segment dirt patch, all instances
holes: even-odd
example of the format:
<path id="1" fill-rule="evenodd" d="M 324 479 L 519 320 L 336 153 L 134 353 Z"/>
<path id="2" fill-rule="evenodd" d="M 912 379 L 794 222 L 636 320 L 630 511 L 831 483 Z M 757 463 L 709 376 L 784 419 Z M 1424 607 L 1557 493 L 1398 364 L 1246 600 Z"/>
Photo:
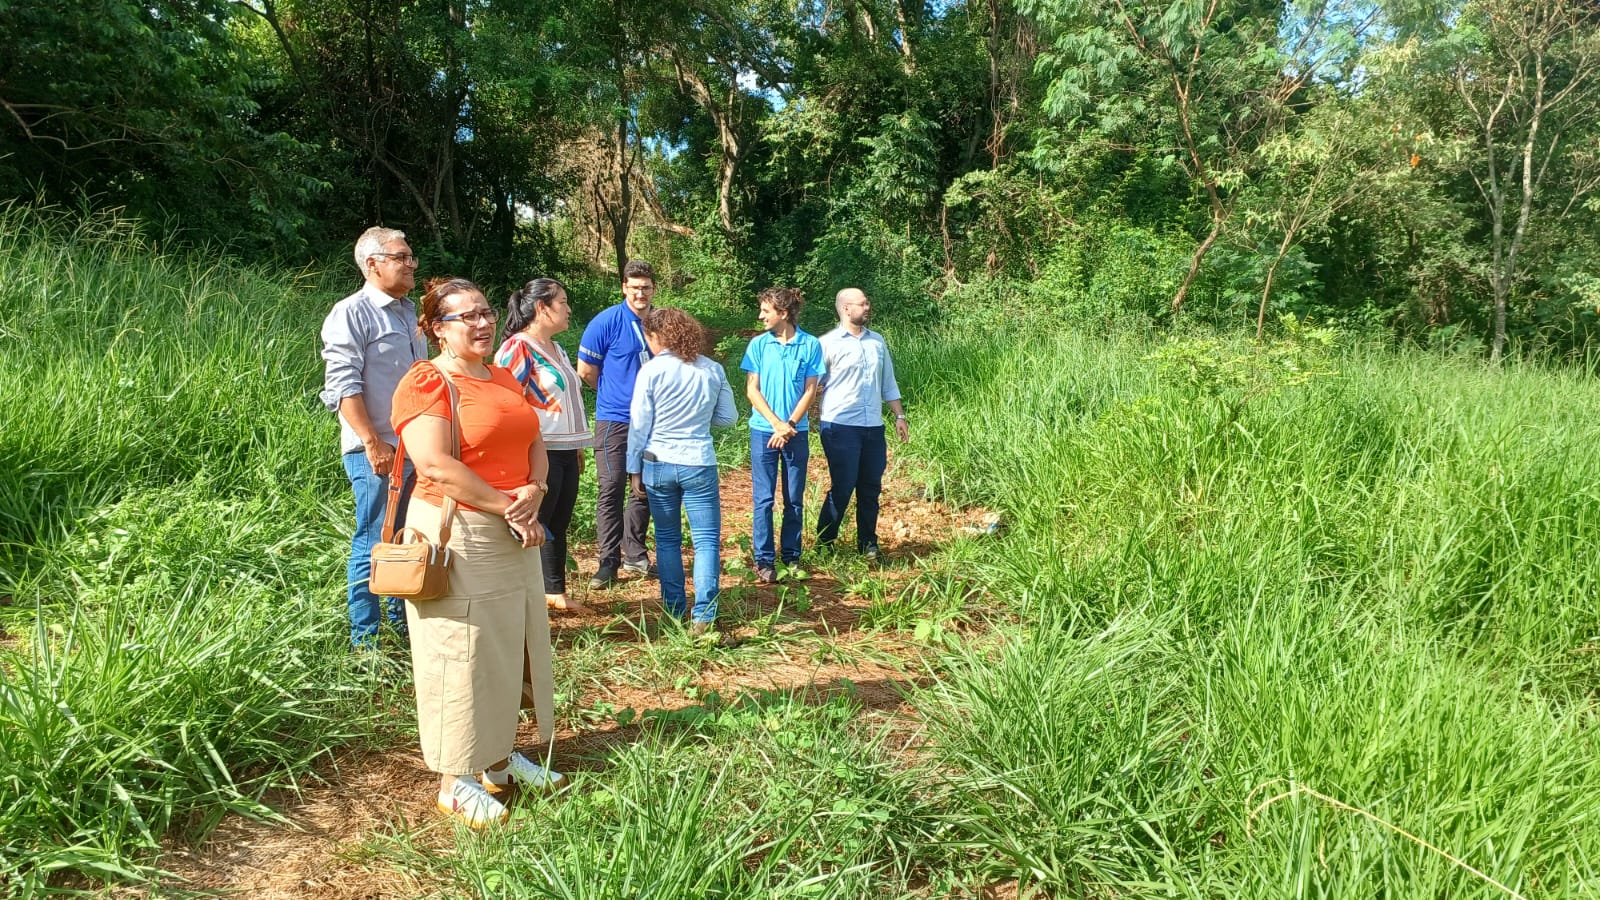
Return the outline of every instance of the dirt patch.
<path id="1" fill-rule="evenodd" d="M 915 645 L 862 627 L 861 617 L 871 604 L 893 596 L 919 573 L 917 561 L 958 535 L 981 529 L 993 519 L 981 510 L 952 510 L 928 501 L 891 466 L 883 497 L 879 542 L 887 559 L 871 576 L 882 588 L 876 596 L 840 584 L 820 566 L 807 581 L 761 587 L 736 572 L 723 574 L 725 597 L 719 623 L 746 648 L 730 652 L 725 663 L 712 654 L 691 683 L 694 690 L 615 684 L 581 692 L 577 709 L 602 699 L 616 709 L 632 708 L 639 717 L 624 726 L 613 721 L 556 730 L 558 767 L 573 772 L 605 770 L 612 748 L 635 741 L 645 712 L 682 710 L 714 696 L 718 702 L 735 702 L 742 694 L 788 691 L 819 702 L 847 692 L 867 715 L 892 720 L 906 741 L 900 752 L 913 752 L 921 730 L 905 696 L 925 681 Z M 416 896 L 429 890 L 386 865 L 368 866 L 360 848 L 375 833 L 405 832 L 444 849 L 454 836 L 433 807 L 437 776 L 425 768 L 414 746 L 340 754 L 318 773 L 321 780 L 299 792 L 275 791 L 264 800 L 284 821 L 261 821 L 230 815 L 200 847 L 173 846 L 156 864 L 173 875 L 163 884 L 166 889 L 236 892 L 254 898 L 375 898 Z M 658 634 L 661 627 L 657 582 L 638 578 L 606 591 L 589 592 L 586 583 L 595 570 L 594 545 L 572 546 L 581 571 L 569 577 L 569 593 L 586 604 L 583 611 L 552 614 L 552 634 L 558 662 L 580 632 L 594 631 L 629 654 L 645 633 Z M 740 535 L 748 535 L 751 503 L 748 470 L 725 472 L 722 485 L 724 561 L 740 556 Z M 789 637 L 808 632 L 841 652 L 822 652 L 812 659 L 797 659 L 792 642 L 775 642 L 773 653 L 763 653 L 758 620 Z M 538 746 L 536 725 L 525 721 L 519 733 L 519 747 Z M 815 460 L 806 510 L 815 511 L 821 501 L 817 473 Z M 796 608 L 794 584 L 804 584 L 805 609 Z"/>

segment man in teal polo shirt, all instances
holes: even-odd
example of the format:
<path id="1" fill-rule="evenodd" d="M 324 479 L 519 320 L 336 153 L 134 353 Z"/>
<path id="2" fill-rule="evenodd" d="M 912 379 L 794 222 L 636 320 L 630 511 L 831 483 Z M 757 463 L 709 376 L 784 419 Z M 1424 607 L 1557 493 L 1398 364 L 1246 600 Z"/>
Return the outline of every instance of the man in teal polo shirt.
<path id="1" fill-rule="evenodd" d="M 759 294 L 759 318 L 768 330 L 750 341 L 740 366 L 747 374 L 747 396 L 751 404 L 751 468 L 753 503 L 753 551 L 759 583 L 770 584 L 776 580 L 772 511 L 776 486 L 782 473 L 783 501 L 780 547 L 783 562 L 794 565 L 800 557 L 805 481 L 809 453 L 808 412 L 825 369 L 820 341 L 798 328 L 797 321 L 805 300 L 799 290 L 768 287 Z"/>

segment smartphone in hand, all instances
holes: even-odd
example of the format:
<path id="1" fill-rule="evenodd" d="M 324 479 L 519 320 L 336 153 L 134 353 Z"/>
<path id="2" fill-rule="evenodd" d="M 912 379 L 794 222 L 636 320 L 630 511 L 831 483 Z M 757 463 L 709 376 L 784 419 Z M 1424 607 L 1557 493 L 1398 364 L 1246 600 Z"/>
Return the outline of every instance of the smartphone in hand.
<path id="1" fill-rule="evenodd" d="M 515 540 L 520 544 L 524 541 L 523 532 L 516 526 L 508 522 L 508 529 Z M 544 538 L 547 542 L 553 540 L 553 534 L 546 524 L 540 523 L 539 527 L 543 530 Z"/>

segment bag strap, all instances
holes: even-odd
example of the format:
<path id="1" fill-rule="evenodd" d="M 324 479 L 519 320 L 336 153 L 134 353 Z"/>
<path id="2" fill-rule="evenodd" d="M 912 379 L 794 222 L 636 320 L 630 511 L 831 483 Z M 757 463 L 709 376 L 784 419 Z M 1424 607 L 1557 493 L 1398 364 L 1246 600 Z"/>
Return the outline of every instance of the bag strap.
<path id="1" fill-rule="evenodd" d="M 388 495 L 381 539 L 382 543 L 391 543 L 394 535 L 394 525 L 402 490 L 405 453 L 403 438 L 400 437 L 389 479 Z M 432 364 L 445 383 L 449 397 L 452 438 L 451 456 L 460 459 L 461 433 L 459 423 L 459 395 L 453 380 L 440 366 Z M 452 521 L 457 505 L 454 499 L 446 495 L 443 509 L 438 546 L 448 546 Z"/>

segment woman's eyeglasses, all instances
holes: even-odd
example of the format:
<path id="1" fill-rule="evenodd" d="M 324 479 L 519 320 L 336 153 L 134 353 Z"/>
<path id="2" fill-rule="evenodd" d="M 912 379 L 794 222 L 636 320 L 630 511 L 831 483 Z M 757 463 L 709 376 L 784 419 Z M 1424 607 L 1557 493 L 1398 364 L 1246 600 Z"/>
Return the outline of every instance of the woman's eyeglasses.
<path id="1" fill-rule="evenodd" d="M 495 324 L 498 319 L 498 313 L 493 310 L 479 310 L 470 312 L 440 316 L 437 321 L 443 322 L 460 321 L 470 325 L 487 324 Z"/>

